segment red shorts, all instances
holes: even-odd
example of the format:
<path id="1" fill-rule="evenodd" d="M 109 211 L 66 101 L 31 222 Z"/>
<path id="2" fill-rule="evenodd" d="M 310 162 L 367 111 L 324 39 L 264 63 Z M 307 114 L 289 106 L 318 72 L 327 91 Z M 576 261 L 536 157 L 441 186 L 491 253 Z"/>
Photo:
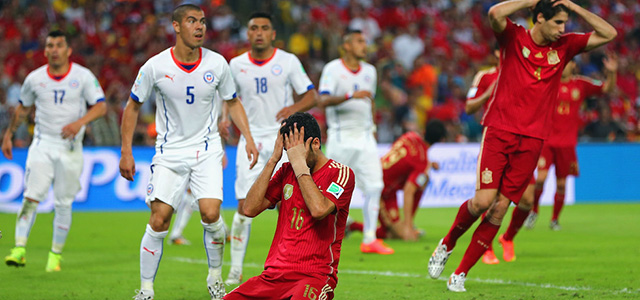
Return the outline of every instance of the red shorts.
<path id="1" fill-rule="evenodd" d="M 242 299 L 270 299 L 311 300 L 315 299 L 320 300 L 325 300 L 333 299 L 334 295 L 333 291 L 337 283 L 334 279 L 328 276 L 321 276 L 315 277 L 308 274 L 293 272 L 280 272 L 265 270 L 261 275 L 251 278 L 241 285 L 227 294 L 223 299 L 227 300 Z"/>
<path id="2" fill-rule="evenodd" d="M 557 147 L 544 145 L 538 163 L 538 170 L 548 170 L 551 165 L 555 165 L 557 178 L 565 178 L 570 175 L 579 176 L 579 171 L 575 146 L 567 146 Z"/>
<path id="3" fill-rule="evenodd" d="M 527 186 L 530 182 L 535 169 L 537 161 L 541 151 L 543 143 L 542 139 L 535 138 L 509 132 L 491 127 L 485 127 L 479 155 L 477 173 L 476 190 L 485 189 L 496 189 L 514 203 L 518 204 Z"/>

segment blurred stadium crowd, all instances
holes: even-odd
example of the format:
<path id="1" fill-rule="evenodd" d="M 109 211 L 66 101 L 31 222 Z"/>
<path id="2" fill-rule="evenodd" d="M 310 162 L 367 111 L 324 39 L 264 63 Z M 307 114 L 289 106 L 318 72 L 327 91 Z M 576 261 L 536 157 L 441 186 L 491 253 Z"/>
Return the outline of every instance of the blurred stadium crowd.
<path id="1" fill-rule="evenodd" d="M 377 109 L 376 122 L 379 142 L 390 143 L 408 129 L 421 129 L 429 118 L 439 118 L 447 123 L 450 142 L 478 141 L 481 135 L 480 115 L 468 115 L 463 111 L 466 93 L 476 72 L 498 62 L 491 53 L 495 39 L 488 23 L 487 10 L 496 0 L 286 0 L 281 1 L 239 0 L 195 0 L 190 2 L 200 5 L 209 19 L 205 46 L 224 55 L 228 60 L 248 50 L 246 38 L 246 19 L 254 10 L 272 12 L 277 35 L 276 46 L 298 55 L 316 87 L 325 62 L 338 57 L 342 34 L 346 28 L 359 29 L 366 34 L 370 48 L 368 61 L 377 67 L 379 83 L 375 101 Z M 119 0 L 2 0 L 0 7 L 0 129 L 6 129 L 12 110 L 18 103 L 21 84 L 29 72 L 46 63 L 43 51 L 44 36 L 52 29 L 61 29 L 69 34 L 73 52 L 71 60 L 87 67 L 97 76 L 105 92 L 109 109 L 107 115 L 91 124 L 84 143 L 88 145 L 120 145 L 120 118 L 138 69 L 146 60 L 174 43 L 174 33 L 171 24 L 171 10 L 183 1 L 165 0 Z M 617 88 L 610 95 L 585 101 L 580 141 L 640 141 L 640 0 L 574 0 L 579 4 L 605 18 L 618 29 L 618 39 L 606 47 L 576 57 L 579 73 L 598 79 L 603 79 L 602 60 L 607 52 L 616 54 L 619 60 Z M 147 101 L 143 108 L 134 139 L 136 145 L 154 145 L 154 101 Z M 29 146 L 32 119 L 18 130 L 14 144 L 19 147 Z M 592 31 L 582 20 L 572 17 L 565 31 Z M 514 21 L 527 27 L 531 25 L 531 17 L 524 12 L 512 17 Z M 322 121 L 323 112 L 316 108 L 311 112 Z"/>

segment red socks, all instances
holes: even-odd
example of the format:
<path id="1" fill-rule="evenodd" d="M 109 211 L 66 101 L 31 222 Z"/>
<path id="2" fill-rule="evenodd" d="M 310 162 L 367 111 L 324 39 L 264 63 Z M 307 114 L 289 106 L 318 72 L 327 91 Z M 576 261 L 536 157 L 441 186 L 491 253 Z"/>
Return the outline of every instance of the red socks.
<path id="1" fill-rule="evenodd" d="M 349 230 L 354 231 L 358 231 L 363 232 L 363 223 L 354 221 L 353 223 L 349 225 Z"/>
<path id="2" fill-rule="evenodd" d="M 460 264 L 454 273 L 455 274 L 459 274 L 463 272 L 466 274 L 476 263 L 490 246 L 497 233 L 500 226 L 490 223 L 488 219 L 484 219 L 474 232 L 471 242 L 464 255 Z"/>
<path id="3" fill-rule="evenodd" d="M 453 224 L 448 234 L 444 237 L 443 244 L 447 245 L 447 251 L 450 251 L 454 248 L 458 238 L 464 234 L 468 229 L 479 217 L 472 215 L 468 208 L 468 202 L 471 200 L 466 200 L 460 207 Z M 491 241 L 489 239 L 489 244 Z"/>
<path id="4" fill-rule="evenodd" d="M 560 193 L 556 192 L 554 199 L 553 213 L 552 220 L 553 221 L 557 221 L 560 213 L 562 209 L 563 208 L 565 195 Z"/>
<path id="5" fill-rule="evenodd" d="M 529 214 L 529 210 L 523 210 L 517 207 L 515 207 L 513 211 L 512 218 L 510 223 L 503 237 L 507 241 L 512 241 L 519 230 L 522 226 L 524 222 Z"/>
<path id="6" fill-rule="evenodd" d="M 534 200 L 533 207 L 532 211 L 537 214 L 539 211 L 539 206 L 540 198 L 543 192 L 543 188 L 542 187 L 538 188 L 537 184 L 534 193 Z"/>

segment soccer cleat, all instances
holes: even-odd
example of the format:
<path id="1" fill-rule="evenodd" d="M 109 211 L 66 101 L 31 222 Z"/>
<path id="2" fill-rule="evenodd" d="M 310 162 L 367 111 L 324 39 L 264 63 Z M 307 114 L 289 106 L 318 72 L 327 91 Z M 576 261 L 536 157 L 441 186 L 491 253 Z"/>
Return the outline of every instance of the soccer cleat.
<path id="1" fill-rule="evenodd" d="M 557 231 L 561 230 L 561 226 L 559 224 L 557 220 L 552 220 L 549 225 L 551 230 Z"/>
<path id="2" fill-rule="evenodd" d="M 5 261 L 8 266 L 23 267 L 25 266 L 26 262 L 25 256 L 26 254 L 26 248 L 24 247 L 16 247 L 11 249 L 11 253 L 7 256 L 5 257 Z"/>
<path id="3" fill-rule="evenodd" d="M 464 285 L 466 279 L 466 275 L 463 271 L 462 273 L 455 275 L 457 274 L 452 274 L 447 282 L 447 289 L 454 292 L 466 292 Z"/>
<path id="4" fill-rule="evenodd" d="M 524 223 L 525 228 L 529 229 L 533 229 L 537 220 L 537 218 L 538 214 L 532 211 L 533 212 L 530 212 L 526 219 Z"/>
<path id="5" fill-rule="evenodd" d="M 447 246 L 443 244 L 443 239 L 441 239 L 429 260 L 428 265 L 428 273 L 431 278 L 436 279 L 440 276 L 448 259 L 452 252 L 453 251 L 447 251 Z"/>
<path id="6" fill-rule="evenodd" d="M 135 300 L 153 300 L 154 294 L 154 292 L 153 291 L 145 290 L 135 290 L 136 295 L 132 298 Z"/>
<path id="7" fill-rule="evenodd" d="M 360 248 L 362 253 L 372 253 L 385 255 L 389 255 L 394 253 L 394 250 L 387 245 L 380 239 L 377 239 L 372 242 L 367 244 L 361 243 L 361 244 Z"/>
<path id="8" fill-rule="evenodd" d="M 353 232 L 353 230 L 351 230 L 351 226 L 355 221 L 351 218 L 348 215 L 345 228 L 345 233 L 343 239 L 347 239 Z"/>
<path id="9" fill-rule="evenodd" d="M 501 245 L 503 248 L 503 259 L 507 262 L 511 262 L 516 260 L 516 256 L 514 250 L 514 246 L 513 241 L 508 241 L 504 239 L 504 234 L 500 235 L 498 240 Z"/>
<path id="10" fill-rule="evenodd" d="M 218 278 L 213 285 L 208 285 L 208 290 L 211 297 L 211 300 L 220 300 L 226 295 L 225 290 L 224 283 L 223 283 L 221 278 Z"/>
<path id="11" fill-rule="evenodd" d="M 482 260 L 483 263 L 492 265 L 493 264 L 499 264 L 500 261 L 499 261 L 495 255 L 494 251 L 491 249 L 487 249 L 483 255 Z"/>
<path id="12" fill-rule="evenodd" d="M 242 281 L 242 270 L 237 268 L 232 267 L 230 270 L 227 280 L 225 282 L 226 285 L 239 285 Z"/>
<path id="13" fill-rule="evenodd" d="M 61 270 L 60 265 L 61 258 L 61 254 L 57 254 L 50 251 L 49 254 L 47 264 L 45 270 L 47 272 L 57 272 Z"/>
<path id="14" fill-rule="evenodd" d="M 177 238 L 175 238 L 170 240 L 170 244 L 175 245 L 191 245 L 191 242 L 183 237 L 181 236 Z"/>

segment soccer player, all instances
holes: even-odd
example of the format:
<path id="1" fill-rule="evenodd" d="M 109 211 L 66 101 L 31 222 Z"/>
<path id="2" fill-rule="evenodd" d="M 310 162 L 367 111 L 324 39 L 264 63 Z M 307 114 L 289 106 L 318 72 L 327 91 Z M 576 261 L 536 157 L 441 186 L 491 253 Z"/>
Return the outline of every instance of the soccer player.
<path id="1" fill-rule="evenodd" d="M 263 170 L 248 192 L 243 208 L 245 216 L 254 217 L 268 208 L 273 208 L 280 202 L 279 216 L 274 238 L 261 275 L 251 278 L 228 294 L 224 299 L 332 299 L 337 283 L 337 270 L 339 262 L 341 245 L 344 233 L 351 198 L 355 185 L 354 173 L 350 168 L 326 157 L 321 150 L 321 136 L 320 129 L 315 119 L 309 113 L 295 113 L 285 120 L 276 139 L 273 154 L 268 160 Z M 289 162 L 285 164 L 271 177 L 282 156 L 283 146 L 286 150 Z"/>
<path id="2" fill-rule="evenodd" d="M 377 151 L 377 143 L 374 135 L 375 127 L 373 120 L 373 113 L 374 105 L 373 100 L 377 82 L 377 75 L 375 67 L 363 61 L 366 56 L 366 39 L 360 31 L 355 30 L 346 32 L 343 38 L 342 47 L 344 51 L 342 58 L 331 61 L 323 69 L 320 81 L 321 106 L 325 107 L 328 128 L 326 150 L 327 156 L 352 168 L 357 175 L 356 178 L 357 186 L 364 192 L 365 202 L 363 210 L 364 218 L 363 240 L 360 248 L 363 253 L 392 254 L 393 250 L 376 237 L 376 230 L 381 194 L 383 187 L 382 168 Z"/>
<path id="3" fill-rule="evenodd" d="M 261 157 L 271 157 L 275 138 L 278 134 L 281 120 L 296 112 L 305 111 L 316 105 L 318 95 L 298 58 L 294 55 L 283 50 L 273 47 L 272 43 L 275 39 L 277 33 L 273 28 L 271 15 L 259 12 L 251 15 L 248 24 L 247 36 L 251 46 L 250 50 L 232 59 L 230 63 L 230 67 L 238 89 L 238 94 L 247 112 L 250 128 Z M 235 190 L 238 201 L 238 209 L 234 214 L 231 230 L 231 268 L 225 284 L 239 284 L 242 279 L 242 267 L 248 244 L 252 219 L 243 215 L 242 207 L 249 189 L 258 177 L 267 160 L 259 160 L 255 168 L 251 168 L 246 160 L 241 158 L 236 160 L 237 177 L 235 183 Z M 242 157 L 246 140 L 241 136 L 238 146 L 240 157 Z M 292 89 L 303 98 L 294 103 Z M 276 169 L 280 168 L 281 162 Z"/>
<path id="4" fill-rule="evenodd" d="M 617 34 L 615 28 L 596 15 L 567 0 L 513 0 L 493 5 L 489 11 L 489 20 L 500 45 L 501 59 L 495 92 L 483 119 L 485 127 L 478 162 L 476 193 L 473 198 L 462 204 L 449 232 L 439 243 L 429 261 L 428 270 L 432 278 L 439 277 L 458 239 L 478 218 L 484 211 L 489 210 L 488 214 L 477 228 L 459 266 L 450 277 L 446 285 L 450 291 L 465 292 L 464 283 L 468 272 L 486 250 L 496 234 L 511 201 L 518 203 L 534 171 L 543 143 L 549 132 L 551 118 L 556 102 L 561 75 L 565 65 L 578 53 L 590 50 L 614 39 Z M 588 34 L 576 33 L 563 34 L 570 10 L 581 17 L 596 30 Z M 533 7 L 534 24 L 531 30 L 527 30 L 509 20 L 508 16 L 521 9 Z"/>
<path id="5" fill-rule="evenodd" d="M 200 7 L 184 3 L 173 11 L 172 24 L 176 34 L 176 44 L 148 60 L 140 69 L 123 114 L 122 129 L 122 156 L 120 162 L 120 175 L 133 182 L 135 173 L 135 165 L 131 147 L 133 133 L 142 103 L 155 91 L 157 100 L 156 123 L 157 132 L 156 153 L 152 160 L 151 175 L 147 189 L 146 203 L 150 206 L 151 216 L 140 246 L 140 264 L 141 288 L 134 299 L 154 299 L 153 284 L 163 251 L 163 241 L 167 234 L 172 215 L 188 185 L 199 206 L 204 233 L 204 243 L 209 265 L 207 284 L 212 299 L 221 299 L 225 292 L 221 274 L 222 260 L 225 238 L 224 226 L 220 213 L 222 198 L 222 165 L 223 149 L 217 127 L 217 119 L 224 99 L 228 105 L 230 114 L 247 141 L 246 146 L 247 158 L 256 163 L 258 152 L 252 139 L 243 106 L 236 96 L 234 82 L 228 65 L 222 56 L 202 47 L 206 30 L 206 21 L 204 13 Z"/>
<path id="6" fill-rule="evenodd" d="M 561 227 L 558 222 L 559 215 L 564 203 L 566 178 L 569 175 L 578 176 L 579 172 L 576 151 L 577 139 L 580 122 L 579 110 L 584 100 L 592 96 L 610 92 L 616 85 L 617 62 L 615 57 L 608 57 L 603 60 L 607 80 L 603 83 L 587 77 L 573 75 L 576 65 L 574 61 L 569 62 L 563 71 L 559 90 L 557 107 L 554 111 L 551 135 L 544 145 L 538 163 L 538 175 L 536 182 L 534 207 L 526 222 L 527 228 L 533 228 L 538 215 L 539 201 L 550 165 L 554 164 L 556 169 L 556 192 L 554 198 L 553 213 L 549 228 L 560 231 Z"/>
<path id="7" fill-rule="evenodd" d="M 49 63 L 31 72 L 25 79 L 20 92 L 20 100 L 2 141 L 2 152 L 7 159 L 12 159 L 12 138 L 19 125 L 35 106 L 35 122 L 34 137 L 29 149 L 26 162 L 24 199 L 17 217 L 15 239 L 15 246 L 4 260 L 8 266 L 25 266 L 26 246 L 29 234 L 35 220 L 38 203 L 45 199 L 50 188 L 53 184 L 55 215 L 53 225 L 53 234 L 52 245 L 45 270 L 49 272 L 60 271 L 61 254 L 72 222 L 72 203 L 77 193 L 81 188 L 79 179 L 83 166 L 83 158 L 82 143 L 86 124 L 106 114 L 106 105 L 104 101 L 104 93 L 96 78 L 89 69 L 69 61 L 72 50 L 64 33 L 56 30 L 49 33 L 46 38 L 44 53 Z M 87 110 L 87 105 L 92 107 Z"/>

